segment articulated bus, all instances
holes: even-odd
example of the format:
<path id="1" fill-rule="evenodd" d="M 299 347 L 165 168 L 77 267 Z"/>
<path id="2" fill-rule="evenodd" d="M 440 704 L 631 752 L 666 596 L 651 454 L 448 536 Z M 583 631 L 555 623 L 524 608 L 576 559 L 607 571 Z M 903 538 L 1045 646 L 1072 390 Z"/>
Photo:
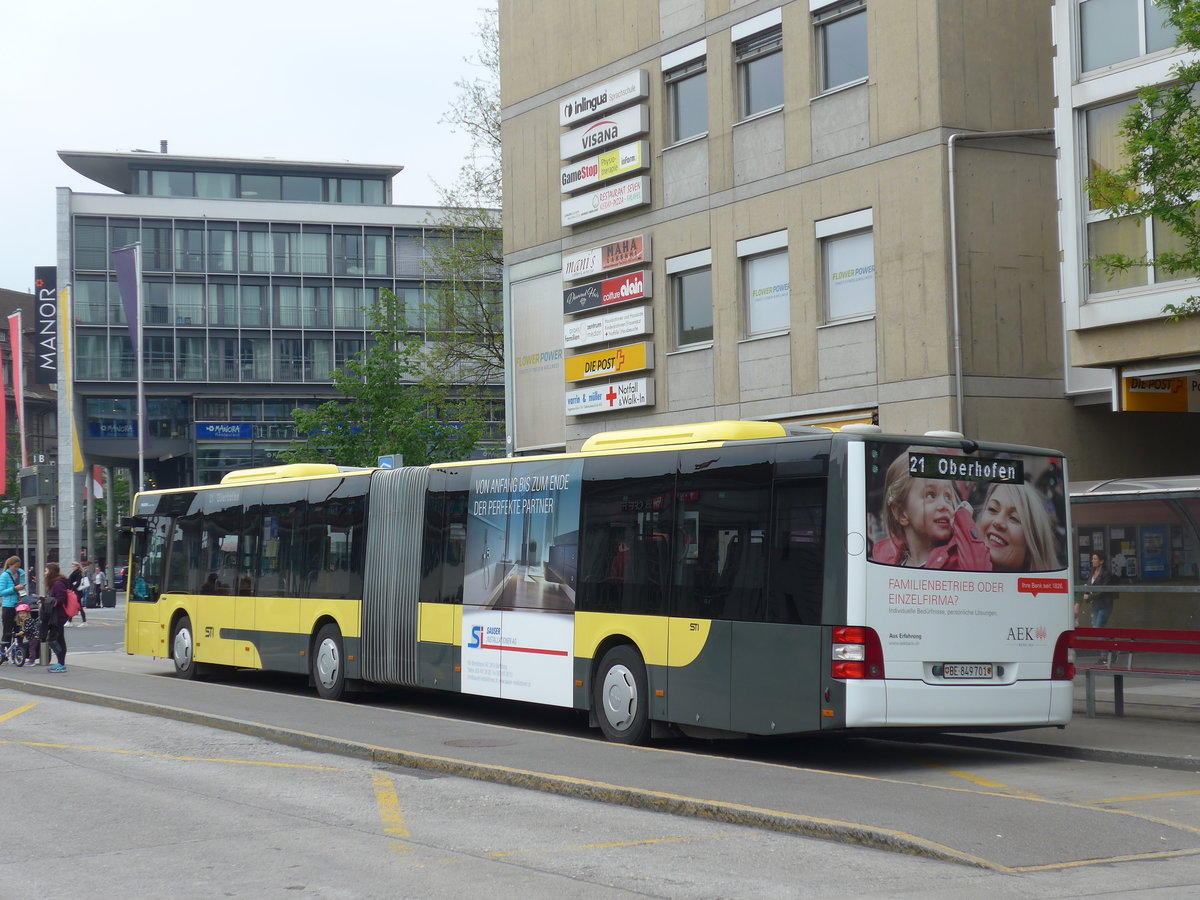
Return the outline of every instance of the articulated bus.
<path id="1" fill-rule="evenodd" d="M 299 464 L 231 472 L 217 485 L 140 493 L 124 529 L 132 539 L 126 630 L 126 652 L 170 659 L 183 678 L 218 666 L 307 674 L 323 699 L 368 686 L 420 687 L 572 708 L 586 713 L 609 740 L 631 743 L 666 735 L 773 735 L 860 728 L 1001 729 L 1065 724 L 1073 706 L 1068 641 L 1072 617 L 1064 459 L 1050 450 L 978 443 L 944 432 L 916 438 L 884 435 L 870 425 L 834 432 L 761 422 L 712 423 L 598 433 L 579 452 L 385 470 Z"/>

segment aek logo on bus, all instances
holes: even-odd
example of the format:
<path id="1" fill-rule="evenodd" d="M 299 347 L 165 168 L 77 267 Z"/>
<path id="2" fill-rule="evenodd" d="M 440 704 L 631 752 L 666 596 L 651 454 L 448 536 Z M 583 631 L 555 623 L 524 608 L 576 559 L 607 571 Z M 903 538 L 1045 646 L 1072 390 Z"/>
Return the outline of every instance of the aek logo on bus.
<path id="1" fill-rule="evenodd" d="M 1047 629 L 1043 626 L 1024 626 L 1020 627 L 1010 627 L 1007 632 L 1007 640 L 1019 642 L 1034 642 L 1045 641 L 1047 637 Z"/>

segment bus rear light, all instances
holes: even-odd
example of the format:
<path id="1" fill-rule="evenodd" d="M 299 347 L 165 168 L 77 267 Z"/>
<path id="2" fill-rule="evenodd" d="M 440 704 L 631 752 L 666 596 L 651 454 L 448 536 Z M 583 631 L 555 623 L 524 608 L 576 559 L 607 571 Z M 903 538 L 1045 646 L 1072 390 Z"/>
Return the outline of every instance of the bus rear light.
<path id="1" fill-rule="evenodd" d="M 832 659 L 831 676 L 836 679 L 884 679 L 884 670 L 882 648 L 877 634 L 872 628 L 861 626 L 837 626 L 832 631 Z"/>
<path id="2" fill-rule="evenodd" d="M 1076 668 L 1070 656 L 1070 643 L 1072 631 L 1061 633 L 1056 643 L 1052 659 L 1051 680 L 1072 681 L 1076 674 Z"/>

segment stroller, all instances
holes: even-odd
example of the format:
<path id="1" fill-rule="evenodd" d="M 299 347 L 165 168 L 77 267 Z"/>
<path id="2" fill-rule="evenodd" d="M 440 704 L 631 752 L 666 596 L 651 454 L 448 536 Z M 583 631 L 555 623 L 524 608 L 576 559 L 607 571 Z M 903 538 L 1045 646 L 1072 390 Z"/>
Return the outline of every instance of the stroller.
<path id="1" fill-rule="evenodd" d="M 7 661 L 18 667 L 25 665 L 27 661 L 34 665 L 38 664 L 37 658 L 40 648 L 40 626 L 36 607 L 32 609 L 29 604 L 23 603 L 16 607 L 17 620 L 8 645 L 0 649 L 0 664 Z"/>

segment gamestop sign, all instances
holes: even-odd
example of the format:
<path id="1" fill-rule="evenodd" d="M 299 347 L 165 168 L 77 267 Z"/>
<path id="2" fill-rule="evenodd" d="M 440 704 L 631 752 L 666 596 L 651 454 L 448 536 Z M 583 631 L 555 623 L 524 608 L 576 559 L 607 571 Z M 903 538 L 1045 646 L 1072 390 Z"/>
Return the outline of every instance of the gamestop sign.
<path id="1" fill-rule="evenodd" d="M 627 409 L 654 405 L 654 381 L 650 378 L 641 378 L 608 383 L 567 392 L 565 399 L 565 414 L 572 416 L 577 416 L 623 409 Z"/>
<path id="2" fill-rule="evenodd" d="M 577 162 L 562 168 L 560 174 L 560 193 L 571 193 L 623 175 L 629 175 L 647 168 L 649 164 L 649 142 L 644 140 L 632 143 Z"/>
<path id="3" fill-rule="evenodd" d="M 563 201 L 561 207 L 561 224 L 565 227 L 575 226 L 585 221 L 614 214 L 650 203 L 650 188 L 648 176 L 639 176 L 592 192 L 572 197 Z"/>

